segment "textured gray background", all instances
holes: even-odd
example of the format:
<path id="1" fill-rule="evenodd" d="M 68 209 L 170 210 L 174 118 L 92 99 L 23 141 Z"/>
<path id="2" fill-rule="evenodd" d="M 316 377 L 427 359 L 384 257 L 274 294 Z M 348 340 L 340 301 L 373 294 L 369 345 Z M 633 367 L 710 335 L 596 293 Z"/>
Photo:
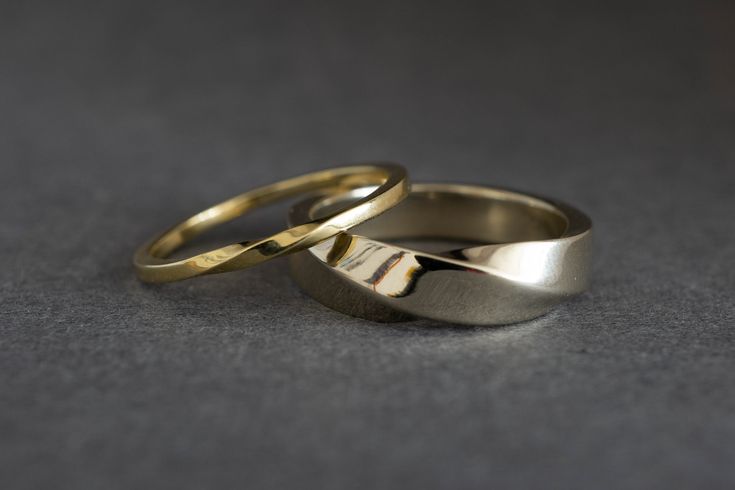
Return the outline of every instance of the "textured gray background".
<path id="1" fill-rule="evenodd" d="M 735 5 L 731 2 L 615 2 L 603 7 L 595 2 L 458 2 L 264 3 L 3 3 L 0 9 L 0 478 L 1 488 L 492 488 L 733 488 L 735 484 L 735 225 Z M 534 322 L 499 328 L 461 328 L 424 322 L 379 325 L 339 315 L 310 300 L 290 282 L 283 260 L 238 273 L 154 287 L 136 281 L 129 262 L 137 244 L 176 220 L 245 189 L 326 165 L 385 158 L 406 164 L 416 180 L 452 180 L 504 185 L 558 197 L 587 210 L 597 225 L 594 282 L 590 292 Z M 253 217 L 214 236 L 223 243 L 281 223 L 281 210 Z"/>

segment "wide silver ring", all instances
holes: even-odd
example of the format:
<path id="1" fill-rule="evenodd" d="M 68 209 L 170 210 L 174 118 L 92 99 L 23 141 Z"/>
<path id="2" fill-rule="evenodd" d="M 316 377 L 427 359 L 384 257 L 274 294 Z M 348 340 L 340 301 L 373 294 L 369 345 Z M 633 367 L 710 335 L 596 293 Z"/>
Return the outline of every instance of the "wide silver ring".
<path id="1" fill-rule="evenodd" d="M 460 324 L 483 325 L 507 324 L 537 318 L 559 303 L 585 290 L 588 284 L 591 249 L 591 221 L 584 213 L 559 201 L 499 188 L 457 184 L 413 184 L 408 198 L 381 216 L 290 257 L 292 276 L 305 291 L 323 304 L 341 312 L 375 321 L 393 321 L 419 317 Z M 367 188 L 336 196 L 316 196 L 296 204 L 290 211 L 291 226 L 306 222 L 365 193 Z M 395 241 L 432 239 L 471 242 L 469 246 L 441 253 L 424 252 Z"/>

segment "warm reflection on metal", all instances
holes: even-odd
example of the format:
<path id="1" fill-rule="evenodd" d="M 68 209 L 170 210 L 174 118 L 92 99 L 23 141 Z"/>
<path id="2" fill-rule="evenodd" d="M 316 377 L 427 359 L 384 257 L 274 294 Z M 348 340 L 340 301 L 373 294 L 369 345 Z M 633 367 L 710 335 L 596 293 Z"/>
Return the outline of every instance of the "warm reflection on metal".
<path id="1" fill-rule="evenodd" d="M 502 189 L 452 184 L 413 184 L 409 198 L 380 217 L 291 257 L 292 274 L 301 287 L 325 305 L 342 312 L 372 320 L 389 321 L 420 317 L 462 324 L 490 325 L 511 323 L 531 319 L 541 315 L 560 302 L 585 290 L 588 281 L 591 241 L 591 222 L 585 214 L 563 203 Z M 307 222 L 320 213 L 344 202 L 350 195 L 343 194 L 339 197 L 314 197 L 293 206 L 289 221 L 295 224 Z M 423 252 L 387 242 L 406 239 L 459 240 L 482 244 L 440 254 Z M 353 191 L 352 199 L 359 197 L 361 191 Z"/>
<path id="2" fill-rule="evenodd" d="M 170 282 L 206 274 L 226 272 L 251 266 L 273 258 L 308 248 L 364 221 L 376 216 L 399 203 L 409 193 L 405 169 L 399 165 L 387 163 L 376 163 L 335 168 L 300 176 L 249 191 L 203 211 L 170 229 L 141 247 L 134 256 L 134 265 L 141 280 L 148 282 Z M 319 191 L 329 195 L 336 195 L 367 186 L 373 186 L 370 193 L 342 208 L 317 219 L 309 219 L 296 226 L 266 238 L 229 245 L 182 260 L 170 260 L 164 259 L 185 243 L 205 231 L 260 207 L 276 201 L 293 197 L 306 192 Z"/>

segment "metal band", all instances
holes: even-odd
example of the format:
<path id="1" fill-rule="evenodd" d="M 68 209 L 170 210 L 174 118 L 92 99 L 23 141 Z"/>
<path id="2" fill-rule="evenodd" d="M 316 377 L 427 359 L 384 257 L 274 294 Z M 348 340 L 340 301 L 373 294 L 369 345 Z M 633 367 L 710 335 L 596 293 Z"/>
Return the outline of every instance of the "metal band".
<path id="1" fill-rule="evenodd" d="M 291 274 L 304 290 L 325 305 L 342 312 L 376 321 L 390 321 L 419 317 L 461 324 L 487 325 L 504 324 L 527 320 L 541 315 L 560 302 L 583 291 L 587 287 L 591 242 L 591 222 L 585 214 L 560 202 L 503 189 L 451 184 L 413 184 L 409 198 L 380 217 L 291 257 Z M 302 223 L 350 197 L 344 195 L 309 199 L 292 207 L 290 223 Z M 437 239 L 482 243 L 441 254 L 423 252 L 384 240 Z M 351 199 L 359 197 L 361 191 L 353 191 Z"/>
<path id="2" fill-rule="evenodd" d="M 252 266 L 276 257 L 306 249 L 389 209 L 401 201 L 409 193 L 405 169 L 398 165 L 381 163 L 341 167 L 317 172 L 293 178 L 247 192 L 208 209 L 180 223 L 142 246 L 135 255 L 133 260 L 139 279 L 148 282 L 170 282 L 207 274 L 226 272 Z M 318 191 L 334 195 L 360 187 L 378 185 L 373 191 L 346 207 L 316 219 L 309 219 L 298 225 L 266 238 L 229 245 L 182 260 L 169 260 L 165 258 L 189 240 L 210 228 L 238 217 L 254 209 L 279 200 L 293 197 L 306 192 Z"/>

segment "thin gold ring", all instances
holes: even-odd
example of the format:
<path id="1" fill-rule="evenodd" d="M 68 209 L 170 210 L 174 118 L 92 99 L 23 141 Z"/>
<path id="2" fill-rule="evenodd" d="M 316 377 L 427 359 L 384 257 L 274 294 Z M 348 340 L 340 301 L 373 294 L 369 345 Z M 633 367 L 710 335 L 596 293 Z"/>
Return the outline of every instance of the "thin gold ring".
<path id="1" fill-rule="evenodd" d="M 306 249 L 378 215 L 394 206 L 407 196 L 409 188 L 405 169 L 400 165 L 388 163 L 371 163 L 361 165 L 338 167 L 296 177 L 249 191 L 209 208 L 178 224 L 143 245 L 135 254 L 133 260 L 138 277 L 143 281 L 158 283 L 182 280 L 206 274 L 221 273 L 249 267 L 274 258 Z M 233 219 L 262 206 L 303 193 L 317 190 L 331 194 L 336 194 L 365 186 L 378 186 L 372 192 L 348 206 L 322 217 L 305 222 L 265 238 L 232 244 L 181 260 L 165 259 L 185 243 L 208 229 Z"/>
<path id="2" fill-rule="evenodd" d="M 481 325 L 507 324 L 539 317 L 555 305 L 585 290 L 588 282 L 591 247 L 591 221 L 584 213 L 559 201 L 497 188 L 470 185 L 413 183 L 407 199 L 377 219 L 335 237 L 290 258 L 292 275 L 298 284 L 315 299 L 337 311 L 376 321 L 394 321 L 420 317 L 460 324 Z M 348 194 L 313 197 L 295 205 L 291 210 L 290 223 L 296 224 L 368 191 L 357 189 Z M 441 253 L 421 251 L 394 241 L 427 239 L 461 241 L 463 247 Z"/>

